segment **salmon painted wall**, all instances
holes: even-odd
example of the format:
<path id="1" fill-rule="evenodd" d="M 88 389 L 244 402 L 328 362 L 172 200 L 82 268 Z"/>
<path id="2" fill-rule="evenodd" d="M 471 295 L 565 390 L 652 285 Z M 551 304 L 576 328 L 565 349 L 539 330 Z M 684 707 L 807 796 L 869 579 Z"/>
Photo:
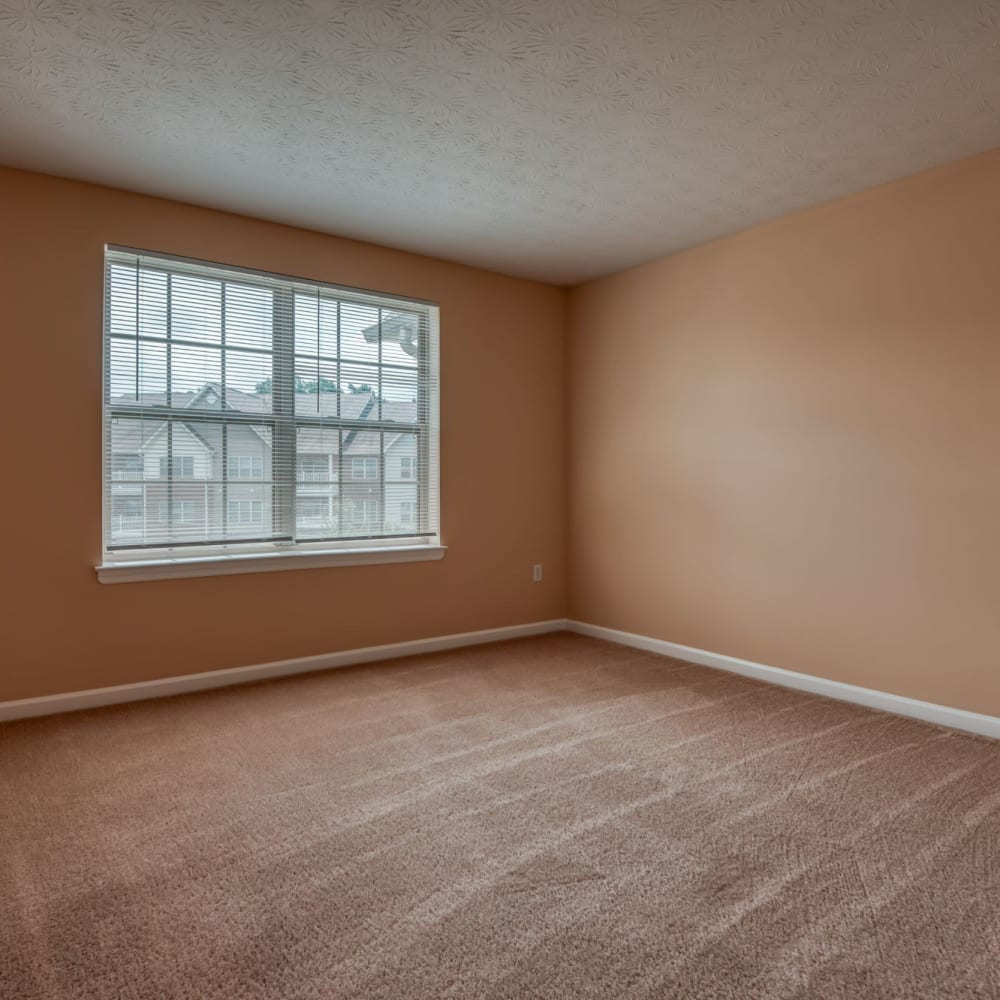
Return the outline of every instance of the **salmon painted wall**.
<path id="1" fill-rule="evenodd" d="M 572 293 L 570 359 L 570 616 L 576 619 L 969 710 L 1000 715 L 1000 151 L 994 151 L 799 214 L 578 288 Z"/>
<path id="2" fill-rule="evenodd" d="M 0 404 L 4 428 L 2 518 L 8 530 L 4 545 L 3 660 L 0 670 L 0 701 L 132 682 L 378 644 L 565 616 L 565 401 L 566 291 L 441 261 L 205 209 L 18 171 L 0 169 L 0 280 L 4 368 Z M 99 585 L 93 568 L 101 556 L 101 371 L 103 244 L 121 244 L 434 300 L 441 304 L 442 534 L 449 551 L 441 562 L 335 568 L 115 585 Z M 531 564 L 544 563 L 544 583 L 531 583 Z"/>

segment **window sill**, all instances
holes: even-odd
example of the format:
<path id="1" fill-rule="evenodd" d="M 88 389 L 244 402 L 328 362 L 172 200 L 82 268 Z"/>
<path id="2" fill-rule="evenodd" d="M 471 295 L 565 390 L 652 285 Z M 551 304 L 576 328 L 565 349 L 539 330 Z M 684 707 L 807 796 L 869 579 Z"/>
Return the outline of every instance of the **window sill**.
<path id="1" fill-rule="evenodd" d="M 102 564 L 96 567 L 99 583 L 110 584 L 169 579 L 363 565 L 440 560 L 448 547 L 439 545 L 421 545 L 390 548 L 365 548 L 319 552 L 292 552 L 164 559 Z"/>

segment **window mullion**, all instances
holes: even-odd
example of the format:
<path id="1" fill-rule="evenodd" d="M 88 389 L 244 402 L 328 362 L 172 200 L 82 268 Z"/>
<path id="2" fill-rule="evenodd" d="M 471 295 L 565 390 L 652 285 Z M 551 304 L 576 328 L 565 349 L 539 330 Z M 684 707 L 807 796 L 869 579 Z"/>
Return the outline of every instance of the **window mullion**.
<path id="1" fill-rule="evenodd" d="M 172 306 L 173 276 L 168 274 L 166 282 L 166 373 L 165 396 L 168 410 L 173 408 L 172 375 L 173 354 L 172 333 Z M 167 494 L 168 534 L 173 541 L 174 529 L 172 518 L 174 498 L 174 456 L 173 452 L 174 442 L 174 421 L 167 421 L 167 477 L 166 488 Z M 146 541 L 146 533 L 144 529 L 143 538 Z"/>
<path id="2" fill-rule="evenodd" d="M 430 465 L 430 446 L 428 430 L 430 423 L 430 402 L 428 398 L 428 387 L 431 375 L 430 366 L 430 331 L 422 320 L 418 327 L 417 412 L 416 416 L 417 450 L 416 459 L 417 467 L 415 471 L 417 499 L 415 513 L 417 529 L 423 530 L 426 526 L 430 495 L 429 483 Z"/>
<path id="3" fill-rule="evenodd" d="M 227 406 L 227 304 L 226 281 L 221 281 L 220 286 L 220 412 L 225 413 Z M 222 536 L 228 538 L 229 530 L 228 502 L 229 496 L 229 437 L 227 423 L 221 423 L 221 466 L 220 470 L 221 486 L 221 504 Z M 204 505 L 207 519 L 209 504 L 208 491 L 206 487 Z"/>
<path id="4" fill-rule="evenodd" d="M 272 486 L 273 528 L 276 536 L 291 539 L 295 538 L 295 456 L 296 448 L 295 413 L 294 306 L 292 289 L 288 287 L 274 291 L 273 356 L 272 365 L 274 422 L 272 456 Z"/>

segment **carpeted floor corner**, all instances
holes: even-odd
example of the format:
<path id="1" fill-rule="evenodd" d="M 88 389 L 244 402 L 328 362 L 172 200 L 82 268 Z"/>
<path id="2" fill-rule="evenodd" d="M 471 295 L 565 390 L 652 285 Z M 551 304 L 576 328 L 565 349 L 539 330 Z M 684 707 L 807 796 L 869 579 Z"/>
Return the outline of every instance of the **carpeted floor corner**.
<path id="1" fill-rule="evenodd" d="M 557 634 L 243 687 L 0 726 L 0 995 L 6 1000 L 441 1000 L 447 998 L 726 1000 L 1000 997 L 1000 744 L 574 635 Z"/>

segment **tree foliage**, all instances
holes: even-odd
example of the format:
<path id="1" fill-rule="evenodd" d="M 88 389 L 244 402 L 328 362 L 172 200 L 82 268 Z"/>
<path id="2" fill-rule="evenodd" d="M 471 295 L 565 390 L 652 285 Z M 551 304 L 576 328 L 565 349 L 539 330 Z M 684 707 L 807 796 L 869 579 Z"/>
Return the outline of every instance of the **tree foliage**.
<path id="1" fill-rule="evenodd" d="M 306 379 L 297 375 L 295 379 L 295 393 L 300 394 L 335 393 L 339 391 L 337 383 L 329 379 L 322 377 L 317 380 Z M 273 393 L 273 379 L 269 377 L 256 384 L 255 390 L 257 394 L 265 395 Z"/>

